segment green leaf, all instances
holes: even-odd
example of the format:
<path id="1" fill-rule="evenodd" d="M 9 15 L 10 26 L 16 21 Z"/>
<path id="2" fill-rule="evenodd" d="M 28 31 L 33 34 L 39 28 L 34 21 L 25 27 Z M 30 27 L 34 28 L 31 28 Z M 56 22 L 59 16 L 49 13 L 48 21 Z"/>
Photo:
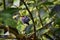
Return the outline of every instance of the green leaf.
<path id="1" fill-rule="evenodd" d="M 0 22 L 4 22 L 5 25 L 7 25 L 11 26 L 16 27 L 17 23 L 16 22 L 13 18 L 13 14 L 17 11 L 20 11 L 16 8 L 9 8 L 5 10 L 3 10 L 0 14 Z"/>
<path id="2" fill-rule="evenodd" d="M 46 33 L 51 29 L 47 28 L 49 29 L 42 28 L 44 29 L 41 29 L 37 31 L 37 35 L 41 36 L 42 35 Z"/>
<path id="3" fill-rule="evenodd" d="M 44 3 L 42 4 L 44 5 L 53 5 L 53 2 L 46 2 Z"/>
<path id="4" fill-rule="evenodd" d="M 20 0 L 14 0 L 13 5 L 14 7 L 14 5 L 18 7 L 19 7 L 20 3 Z"/>
<path id="5" fill-rule="evenodd" d="M 15 28 L 17 25 L 16 21 L 12 19 L 9 18 L 4 20 L 4 24 Z"/>
<path id="6" fill-rule="evenodd" d="M 6 14 L 10 13 L 8 14 L 13 14 L 18 11 L 20 10 L 17 8 L 6 8 L 8 9 L 4 10 L 1 12 L 0 13 L 5 13 L 3 14 L 8 13 Z"/>
<path id="7" fill-rule="evenodd" d="M 56 22 L 55 20 L 56 24 L 60 25 L 60 18 L 56 18 Z"/>
<path id="8" fill-rule="evenodd" d="M 54 31 L 56 35 L 57 33 L 57 36 L 60 36 L 60 28 L 56 28 Z"/>
<path id="9" fill-rule="evenodd" d="M 26 34 L 28 34 L 32 32 L 32 26 L 34 25 L 30 24 L 32 25 L 27 26 L 24 31 L 25 31 Z"/>

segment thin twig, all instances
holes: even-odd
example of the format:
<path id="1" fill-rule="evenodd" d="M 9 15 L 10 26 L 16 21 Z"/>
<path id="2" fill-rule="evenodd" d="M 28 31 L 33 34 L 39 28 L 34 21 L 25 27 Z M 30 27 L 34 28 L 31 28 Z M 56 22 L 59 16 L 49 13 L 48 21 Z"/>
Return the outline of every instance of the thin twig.
<path id="1" fill-rule="evenodd" d="M 38 14 L 41 25 L 43 26 L 43 24 L 40 14 L 39 10 L 37 5 L 36 5 L 36 9 L 38 10 Z M 37 4 L 36 1 L 33 1 L 36 3 Z"/>
<path id="2" fill-rule="evenodd" d="M 5 0 L 3 0 L 4 7 L 4 11 L 6 9 Z"/>
<path id="3" fill-rule="evenodd" d="M 34 29 L 34 40 L 36 40 L 36 29 L 33 17 L 32 13 L 31 13 L 26 4 L 23 0 L 21 0 L 21 3 L 22 1 L 25 6 L 31 17 L 33 23 Z"/>
<path id="4" fill-rule="evenodd" d="M 51 22 L 50 22 L 45 25 L 40 29 L 37 30 L 36 33 L 41 30 L 45 28 L 53 22 L 52 20 Z M 35 33 L 33 33 L 28 37 L 30 37 Z M 48 26 L 48 28 L 49 28 L 49 27 Z"/>

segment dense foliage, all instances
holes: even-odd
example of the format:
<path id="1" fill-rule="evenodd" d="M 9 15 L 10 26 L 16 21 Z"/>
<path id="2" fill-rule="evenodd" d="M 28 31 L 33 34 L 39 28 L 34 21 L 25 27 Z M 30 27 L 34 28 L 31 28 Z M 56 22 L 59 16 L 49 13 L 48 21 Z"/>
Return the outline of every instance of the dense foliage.
<path id="1" fill-rule="evenodd" d="M 0 0 L 1 1 L 0 4 L 0 29 L 4 29 L 5 31 L 7 25 L 9 29 L 10 36 L 9 36 L 5 38 L 10 38 L 12 40 L 12 38 L 16 38 L 18 40 L 60 40 L 60 1 L 58 0 L 9 0 L 11 1 L 7 0 Z M 1 32 L 0 34 L 2 34 Z"/>

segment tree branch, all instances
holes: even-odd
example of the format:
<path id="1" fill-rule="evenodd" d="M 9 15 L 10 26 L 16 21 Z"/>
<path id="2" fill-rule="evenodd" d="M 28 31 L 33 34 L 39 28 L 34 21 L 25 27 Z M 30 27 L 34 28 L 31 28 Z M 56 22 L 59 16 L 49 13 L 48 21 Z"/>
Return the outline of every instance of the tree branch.
<path id="1" fill-rule="evenodd" d="M 37 30 L 36 33 L 41 30 L 45 28 L 50 28 L 48 26 L 54 21 L 52 21 L 50 22 L 45 25 L 40 29 Z M 30 35 L 29 37 L 30 37 L 35 33 L 33 33 L 31 34 Z"/>
<path id="2" fill-rule="evenodd" d="M 4 7 L 4 11 L 6 9 L 5 0 L 3 0 Z"/>
<path id="3" fill-rule="evenodd" d="M 32 13 L 31 13 L 26 4 L 23 0 L 21 0 L 21 3 L 22 1 L 25 6 L 31 17 L 33 23 L 34 29 L 34 40 L 36 40 L 36 29 L 33 17 Z"/>
<path id="4" fill-rule="evenodd" d="M 34 1 L 36 4 L 36 9 L 38 10 L 38 14 L 41 25 L 43 26 L 43 24 L 39 11 L 36 1 Z"/>

